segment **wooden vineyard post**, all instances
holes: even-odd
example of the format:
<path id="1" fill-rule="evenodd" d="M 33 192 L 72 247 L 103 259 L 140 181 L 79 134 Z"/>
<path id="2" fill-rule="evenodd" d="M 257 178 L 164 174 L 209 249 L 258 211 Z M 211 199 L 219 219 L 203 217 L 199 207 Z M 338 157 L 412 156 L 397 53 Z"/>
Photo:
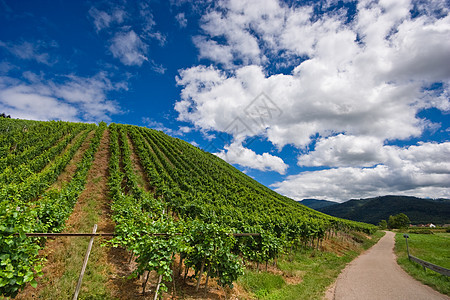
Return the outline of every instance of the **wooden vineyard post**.
<path id="1" fill-rule="evenodd" d="M 82 268 L 78 281 L 74 295 L 73 300 L 77 300 L 80 290 L 82 282 L 83 277 L 85 272 L 88 260 L 92 247 L 95 236 L 93 235 L 90 240 L 88 245 L 88 249 L 87 249 L 82 267 Z M 92 234 L 95 234 L 97 229 L 97 224 L 95 224 L 93 228 Z"/>
<path id="2" fill-rule="evenodd" d="M 145 296 L 145 291 L 147 283 L 149 279 L 150 271 L 147 271 L 147 274 L 145 282 L 142 284 L 143 289 L 142 292 L 143 296 Z"/>
<path id="3" fill-rule="evenodd" d="M 184 275 L 183 282 L 186 283 L 187 275 L 188 275 L 189 267 L 185 266 L 185 270 Z"/>
<path id="4" fill-rule="evenodd" d="M 158 279 L 158 281 L 155 293 L 154 300 L 157 300 L 159 290 L 162 279 L 162 276 L 164 275 L 161 274 Z"/>
<path id="5" fill-rule="evenodd" d="M 175 270 L 175 261 L 173 261 L 173 265 L 172 276 L 173 287 L 172 298 L 175 299 L 176 295 L 176 290 L 175 275 L 174 268 Z"/>
<path id="6" fill-rule="evenodd" d="M 180 254 L 179 266 L 178 273 L 178 277 L 182 276 L 181 275 L 182 269 L 183 256 L 184 255 Z"/>
<path id="7" fill-rule="evenodd" d="M 212 265 L 208 264 L 207 277 L 206 276 L 205 289 L 205 295 L 207 291 L 208 282 L 210 275 L 210 266 Z"/>
<path id="8" fill-rule="evenodd" d="M 200 272 L 197 283 L 196 290 L 197 291 L 198 291 L 200 284 L 201 279 L 205 264 L 205 257 L 202 262 Z"/>
<path id="9" fill-rule="evenodd" d="M 175 252 L 173 252 L 172 255 L 172 281 L 173 285 L 172 298 L 174 299 L 176 296 L 176 292 L 175 275 L 175 267 L 176 263 L 175 258 Z M 181 264 L 182 260 L 181 257 L 181 253 L 180 256 L 180 272 L 181 270 Z"/>

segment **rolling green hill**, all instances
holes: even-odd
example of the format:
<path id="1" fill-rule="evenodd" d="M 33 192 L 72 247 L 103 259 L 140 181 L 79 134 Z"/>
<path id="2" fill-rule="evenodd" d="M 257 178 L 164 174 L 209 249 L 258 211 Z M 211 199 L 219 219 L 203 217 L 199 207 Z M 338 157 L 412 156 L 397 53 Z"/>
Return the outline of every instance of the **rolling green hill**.
<path id="1" fill-rule="evenodd" d="M 440 224 L 446 224 L 450 223 L 450 200 L 446 199 L 437 199 L 435 200 L 404 196 L 382 196 L 380 197 L 356 200 L 352 200 L 342 203 L 320 208 L 318 210 L 330 215 L 341 218 L 374 224 L 378 224 L 381 219 L 387 220 L 390 215 L 395 215 L 399 213 L 405 213 L 409 218 L 412 224 L 425 224 L 429 223 Z"/>

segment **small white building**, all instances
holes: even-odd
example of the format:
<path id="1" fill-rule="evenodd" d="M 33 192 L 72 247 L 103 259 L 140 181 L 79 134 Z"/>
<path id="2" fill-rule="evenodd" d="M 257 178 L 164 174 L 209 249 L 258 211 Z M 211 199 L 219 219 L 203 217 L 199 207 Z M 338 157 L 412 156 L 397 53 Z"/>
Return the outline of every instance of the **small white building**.
<path id="1" fill-rule="evenodd" d="M 433 228 L 437 227 L 435 226 L 437 225 L 435 225 L 431 223 L 430 223 L 428 227 Z"/>

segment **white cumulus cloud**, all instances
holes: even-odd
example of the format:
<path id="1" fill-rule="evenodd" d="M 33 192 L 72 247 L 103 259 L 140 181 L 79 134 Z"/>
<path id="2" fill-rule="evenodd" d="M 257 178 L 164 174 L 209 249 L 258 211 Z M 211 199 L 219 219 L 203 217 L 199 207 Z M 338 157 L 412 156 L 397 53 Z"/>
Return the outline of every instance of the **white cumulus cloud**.
<path id="1" fill-rule="evenodd" d="M 57 59 L 45 51 L 59 46 L 55 41 L 45 42 L 47 41 L 38 41 L 34 42 L 26 41 L 22 41 L 17 43 L 0 41 L 0 48 L 6 49 L 9 52 L 15 56 L 21 59 L 28 60 L 33 60 L 39 63 L 44 64 L 50 66 L 56 63 Z"/>
<path id="2" fill-rule="evenodd" d="M 126 16 L 126 11 L 118 7 L 116 7 L 109 13 L 105 11 L 100 10 L 95 7 L 91 7 L 91 8 L 88 13 L 93 20 L 93 22 L 97 32 L 110 27 L 111 25 L 115 23 L 117 24 L 121 24 L 124 20 Z"/>
<path id="3" fill-rule="evenodd" d="M 342 201 L 354 198 L 360 198 L 377 196 L 385 194 L 414 195 L 419 197 L 450 198 L 450 164 L 447 159 L 450 155 L 450 142 L 443 143 L 423 143 L 419 145 L 402 148 L 391 146 L 386 146 L 380 151 L 378 159 L 373 159 L 380 162 L 374 167 L 360 167 L 347 166 L 317 171 L 306 172 L 296 175 L 288 176 L 286 180 L 272 185 L 276 191 L 298 200 L 309 197 Z"/>
<path id="4" fill-rule="evenodd" d="M 186 17 L 184 12 L 180 12 L 182 13 L 178 13 L 175 17 L 176 20 L 181 28 L 183 28 L 187 26 L 188 21 Z"/>
<path id="5" fill-rule="evenodd" d="M 149 49 L 155 40 L 161 46 L 165 46 L 167 39 L 166 35 L 156 29 L 156 24 L 150 3 L 144 1 L 126 2 L 116 4 L 101 2 L 97 3 L 89 9 L 88 13 L 98 35 L 99 36 L 107 36 L 109 52 L 123 64 L 127 66 L 142 66 L 144 62 L 149 62 L 148 66 L 154 71 L 161 74 L 165 72 L 166 68 L 160 64 L 149 58 Z"/>
<path id="6" fill-rule="evenodd" d="M 229 163 L 241 165 L 241 166 L 256 169 L 262 171 L 273 171 L 277 172 L 281 174 L 285 174 L 288 167 L 280 157 L 274 156 L 268 153 L 256 154 L 253 150 L 246 148 L 239 142 L 236 142 L 224 147 L 226 149 L 215 154 Z"/>
<path id="7" fill-rule="evenodd" d="M 18 118 L 40 120 L 56 120 L 77 121 L 98 122 L 99 120 L 110 121 L 110 115 L 120 113 L 120 109 L 117 103 L 106 96 L 109 91 L 125 89 L 127 86 L 122 83 L 113 84 L 103 72 L 91 77 L 81 77 L 73 75 L 65 76 L 65 80 L 56 82 L 55 80 L 47 79 L 42 75 L 37 75 L 30 72 L 26 72 L 23 77 L 27 79 L 22 80 L 16 79 L 6 76 L 0 77 L 0 110 L 7 112 L 14 118 Z"/>
<path id="8" fill-rule="evenodd" d="M 311 151 L 306 154 L 299 156 L 298 161 L 298 165 L 303 166 L 320 166 L 343 167 L 353 166 L 358 167 L 370 167 L 379 163 L 384 160 L 383 145 L 382 140 L 373 137 L 357 136 L 338 134 L 340 135 L 319 139 L 316 143 L 314 151 Z"/>
<path id="9" fill-rule="evenodd" d="M 131 66 L 133 65 L 137 66 L 141 66 L 144 61 L 148 61 L 147 55 L 148 47 L 134 31 L 132 30 L 126 32 L 119 32 L 115 34 L 111 41 L 110 50 L 114 57 L 118 58 L 123 64 Z"/>
<path id="10" fill-rule="evenodd" d="M 191 123 L 202 132 L 226 132 L 234 136 L 235 141 L 256 136 L 265 138 L 279 149 L 289 144 L 297 148 L 301 154 L 298 159 L 299 166 L 331 168 L 288 176 L 285 181 L 277 184 L 277 190 L 291 196 L 318 197 L 344 199 L 348 196 L 409 192 L 423 195 L 436 187 L 436 195 L 448 194 L 448 186 L 442 183 L 446 175 L 423 172 L 424 168 L 413 168 L 420 163 L 400 153 L 413 153 L 414 146 L 405 149 L 386 145 L 396 141 L 419 137 L 428 129 L 438 130 L 440 125 L 419 117 L 418 113 L 423 109 L 436 108 L 445 113 L 449 113 L 450 50 L 450 17 L 443 1 L 431 1 L 434 8 L 427 7 L 422 1 L 358 1 L 355 15 L 349 19 L 345 9 L 317 14 L 316 3 L 289 5 L 276 0 L 254 1 L 220 1 L 201 18 L 202 34 L 193 38 L 199 50 L 199 57 L 209 61 L 209 65 L 199 65 L 181 70 L 176 83 L 182 87 L 180 100 L 175 105 L 180 120 Z M 246 113 L 262 91 L 282 113 L 275 114 L 262 110 L 263 122 L 255 122 L 255 115 Z M 442 152 L 448 145 L 443 142 L 437 146 Z M 435 147 L 424 143 L 420 149 L 429 149 Z M 250 154 L 245 163 L 251 165 Z M 412 15 L 412 8 L 419 15 Z"/>

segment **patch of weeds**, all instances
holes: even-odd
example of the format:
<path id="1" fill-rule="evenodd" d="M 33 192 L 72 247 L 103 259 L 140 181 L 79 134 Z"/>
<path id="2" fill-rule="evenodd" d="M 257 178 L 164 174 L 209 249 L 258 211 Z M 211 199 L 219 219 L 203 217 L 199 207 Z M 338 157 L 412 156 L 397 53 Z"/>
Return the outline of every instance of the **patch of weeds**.
<path id="1" fill-rule="evenodd" d="M 277 275 L 266 272 L 258 272 L 247 270 L 243 276 L 238 279 L 239 284 L 247 291 L 252 293 L 258 298 L 262 298 L 268 295 L 272 290 L 280 289 L 285 286 L 285 282 L 281 275 Z"/>

